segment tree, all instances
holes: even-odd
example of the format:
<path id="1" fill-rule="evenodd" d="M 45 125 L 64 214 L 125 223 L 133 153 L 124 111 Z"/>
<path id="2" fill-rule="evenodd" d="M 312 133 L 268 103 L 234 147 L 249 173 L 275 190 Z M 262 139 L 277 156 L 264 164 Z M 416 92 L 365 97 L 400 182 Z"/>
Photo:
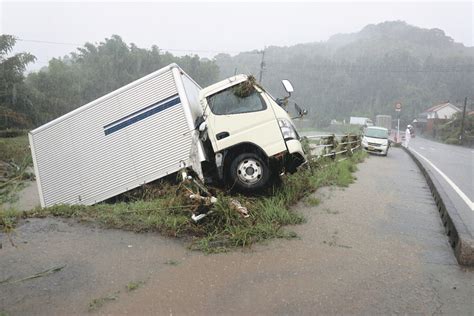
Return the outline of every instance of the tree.
<path id="1" fill-rule="evenodd" d="M 216 81 L 218 74 L 218 68 L 215 62 L 201 59 L 197 56 L 188 56 L 178 57 L 166 52 L 162 52 L 157 46 L 153 46 L 149 49 L 139 48 L 134 43 L 126 44 L 119 35 L 114 35 L 97 44 L 87 43 L 69 55 L 62 58 L 55 58 L 50 61 L 48 66 L 37 73 L 33 73 L 28 76 L 26 81 L 30 90 L 39 119 L 34 121 L 34 125 L 39 125 L 59 116 L 123 86 L 137 79 L 157 70 L 171 63 L 177 63 L 193 78 L 200 84 L 204 86 Z"/>
<path id="2" fill-rule="evenodd" d="M 29 127 L 32 123 L 29 117 L 30 110 L 32 109 L 32 104 L 28 97 L 24 83 L 24 72 L 28 64 L 35 61 L 36 57 L 29 53 L 19 53 L 9 57 L 7 56 L 12 50 L 17 40 L 11 35 L 2 34 L 0 37 L 0 128 L 18 127 L 23 128 Z"/>

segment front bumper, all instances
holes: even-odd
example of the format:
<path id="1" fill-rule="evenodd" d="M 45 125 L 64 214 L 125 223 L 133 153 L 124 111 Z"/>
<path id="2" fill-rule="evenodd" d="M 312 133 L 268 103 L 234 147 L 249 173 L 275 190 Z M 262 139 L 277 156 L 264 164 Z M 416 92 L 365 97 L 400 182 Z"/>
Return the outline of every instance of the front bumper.
<path id="1" fill-rule="evenodd" d="M 286 143 L 288 150 L 289 154 L 298 154 L 305 160 L 306 160 L 306 156 L 303 150 L 301 142 L 299 140 L 291 139 L 292 140 L 287 140 Z"/>
<path id="2" fill-rule="evenodd" d="M 362 149 L 367 152 L 381 155 L 385 155 L 388 151 L 389 146 L 371 146 L 364 144 L 362 144 Z"/>
<path id="3" fill-rule="evenodd" d="M 293 139 L 285 141 L 288 149 L 288 154 L 285 160 L 285 169 L 291 173 L 295 172 L 299 168 L 307 164 L 307 160 L 306 155 L 303 150 L 301 142 L 298 140 Z"/>

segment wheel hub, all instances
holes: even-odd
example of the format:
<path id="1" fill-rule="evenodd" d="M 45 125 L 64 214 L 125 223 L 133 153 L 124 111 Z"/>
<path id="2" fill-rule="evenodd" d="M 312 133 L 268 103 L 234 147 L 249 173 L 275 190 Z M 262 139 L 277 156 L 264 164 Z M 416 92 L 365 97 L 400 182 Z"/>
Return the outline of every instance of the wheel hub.
<path id="1" fill-rule="evenodd" d="M 243 182 L 252 184 L 257 182 L 261 179 L 263 171 L 261 164 L 256 160 L 254 159 L 245 159 L 238 164 L 237 171 L 237 175 L 239 179 Z"/>

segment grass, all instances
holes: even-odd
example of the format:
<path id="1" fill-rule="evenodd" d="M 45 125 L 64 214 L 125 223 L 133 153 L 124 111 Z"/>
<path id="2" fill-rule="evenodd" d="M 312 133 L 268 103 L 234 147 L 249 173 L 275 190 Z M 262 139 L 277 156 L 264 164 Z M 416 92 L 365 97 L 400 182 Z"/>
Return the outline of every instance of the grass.
<path id="1" fill-rule="evenodd" d="M 89 308 L 87 309 L 91 312 L 97 310 L 103 306 L 108 302 L 117 300 L 118 298 L 118 294 L 120 293 L 115 293 L 107 296 L 94 299 L 89 303 Z"/>
<path id="2" fill-rule="evenodd" d="M 4 203 L 14 203 L 18 198 L 17 194 L 24 186 L 24 181 L 32 178 L 34 176 L 31 173 L 27 172 L 28 167 L 32 165 L 31 153 L 29 148 L 28 137 L 25 135 L 23 136 L 8 138 L 0 138 L 0 205 Z"/>
<path id="3" fill-rule="evenodd" d="M 169 265 L 173 266 L 177 266 L 179 263 L 179 261 L 171 259 L 166 261 L 163 263 Z"/>
<path id="4" fill-rule="evenodd" d="M 307 197 L 305 201 L 306 204 L 310 206 L 318 206 L 320 203 L 321 202 L 320 199 L 313 197 Z"/>
<path id="5" fill-rule="evenodd" d="M 10 138 L 0 138 L 0 161 L 8 162 L 12 161 L 18 165 L 19 165 L 25 162 L 30 165 L 32 164 L 31 155 L 28 138 L 26 135 Z"/>
<path id="6" fill-rule="evenodd" d="M 133 291 L 137 289 L 142 286 L 142 285 L 146 283 L 143 281 L 131 281 L 133 282 L 129 282 L 126 286 L 126 290 L 129 292 Z"/>
<path id="7" fill-rule="evenodd" d="M 314 162 L 309 169 L 299 171 L 295 174 L 284 176 L 280 186 L 273 188 L 273 192 L 265 196 L 248 197 L 239 195 L 232 196 L 219 191 L 215 193 L 219 201 L 212 207 L 212 213 L 196 224 L 190 219 L 192 204 L 188 198 L 189 193 L 181 186 L 167 184 L 147 185 L 127 194 L 124 201 L 111 204 L 103 203 L 91 206 L 73 205 L 75 206 L 61 205 L 19 213 L 12 211 L 0 210 L 0 229 L 11 231 L 20 218 L 39 217 L 54 217 L 73 218 L 83 222 L 96 223 L 105 228 L 114 228 L 137 232 L 158 232 L 167 236 L 187 238 L 190 248 L 208 253 L 225 251 L 237 247 L 247 247 L 257 242 L 273 238 L 296 238 L 296 234 L 283 228 L 284 226 L 305 223 L 305 218 L 290 207 L 320 187 L 330 185 L 347 186 L 354 181 L 353 172 L 357 170 L 356 164 L 364 159 L 366 154 L 362 152 L 357 152 L 340 163 L 329 160 Z M 250 218 L 243 218 L 230 205 L 234 198 L 249 210 Z"/>

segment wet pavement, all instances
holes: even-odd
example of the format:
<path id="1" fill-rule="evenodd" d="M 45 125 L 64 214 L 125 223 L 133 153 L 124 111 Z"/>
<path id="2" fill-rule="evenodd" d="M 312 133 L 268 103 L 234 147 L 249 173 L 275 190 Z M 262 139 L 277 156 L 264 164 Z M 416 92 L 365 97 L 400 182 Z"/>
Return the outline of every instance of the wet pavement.
<path id="1" fill-rule="evenodd" d="M 416 137 L 410 141 L 410 150 L 415 153 L 417 157 L 426 169 L 430 170 L 432 175 L 436 177 L 442 188 L 454 206 L 455 210 L 465 227 L 470 239 L 474 240 L 474 209 L 472 209 L 474 197 L 474 150 L 470 148 L 440 143 L 420 137 Z M 447 176 L 457 188 L 457 189 L 447 182 L 446 180 L 431 164 L 433 164 L 436 168 Z M 428 159 L 431 163 L 430 165 L 425 159 Z"/>
<path id="2" fill-rule="evenodd" d="M 292 240 L 275 240 L 240 251 L 216 255 L 205 255 L 187 250 L 182 243 L 149 234 L 141 235 L 113 230 L 104 230 L 64 221 L 35 219 L 19 227 L 15 239 L 19 248 L 10 247 L 1 235 L 4 247 L 0 251 L 0 281 L 10 276 L 17 279 L 60 264 L 67 264 L 64 270 L 39 278 L 12 284 L 0 284 L 0 309 L 10 314 L 85 314 L 93 300 L 105 297 L 114 297 L 93 312 L 101 314 L 167 314 L 171 315 L 290 314 L 441 314 L 474 315 L 474 270 L 458 266 L 448 241 L 426 182 L 411 158 L 401 149 L 392 148 L 387 157 L 371 157 L 358 167 L 357 181 L 346 189 L 324 188 L 314 194 L 323 201 L 316 207 L 300 204 L 294 208 L 305 215 L 308 220 L 305 224 L 286 228 L 297 232 L 300 238 Z M 132 281 L 145 282 L 136 291 L 128 292 L 125 286 Z"/>

